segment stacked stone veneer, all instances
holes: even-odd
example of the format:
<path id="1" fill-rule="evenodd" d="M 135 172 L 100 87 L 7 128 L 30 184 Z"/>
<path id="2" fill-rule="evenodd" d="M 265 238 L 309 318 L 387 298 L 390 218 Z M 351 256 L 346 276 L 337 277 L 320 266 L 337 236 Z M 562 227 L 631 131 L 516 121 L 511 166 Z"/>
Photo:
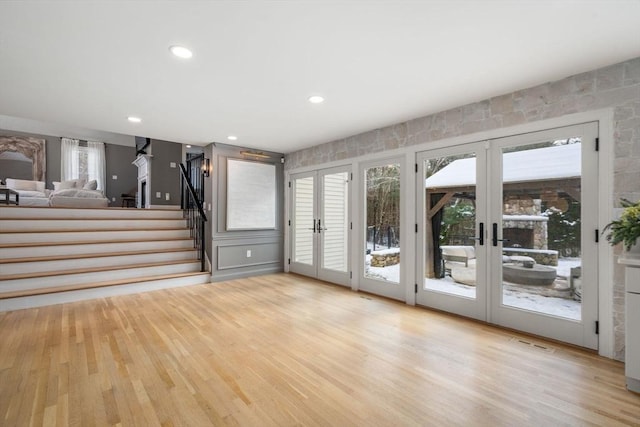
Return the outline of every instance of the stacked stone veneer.
<path id="1" fill-rule="evenodd" d="M 612 107 L 614 114 L 614 200 L 618 201 L 622 197 L 634 200 L 640 199 L 640 57 L 625 62 L 519 91 L 378 129 L 295 152 L 287 155 L 285 166 L 288 170 L 340 160 L 448 138 L 553 118 L 575 113 Z M 616 263 L 621 250 L 617 247 L 614 262 L 613 292 L 614 298 L 615 358 L 622 360 L 624 356 L 624 269 Z"/>
<path id="2" fill-rule="evenodd" d="M 524 256 L 529 257 L 534 259 L 537 264 L 553 266 L 558 266 L 558 251 L 552 250 L 531 250 L 516 248 L 507 248 L 503 251 L 504 255 L 511 256 Z"/>
<path id="3" fill-rule="evenodd" d="M 533 242 L 532 249 L 548 249 L 548 228 L 547 226 L 548 218 L 541 216 L 541 199 L 526 199 L 507 199 L 503 205 L 503 211 L 504 215 L 516 216 L 521 215 L 525 215 L 529 217 L 537 217 L 536 219 L 518 220 L 514 218 L 503 220 L 503 228 L 529 229 L 533 230 Z"/>
<path id="4" fill-rule="evenodd" d="M 371 267 L 384 267 L 398 264 L 400 261 L 400 254 L 399 250 L 394 252 L 387 251 L 383 251 L 379 253 L 373 252 L 371 254 L 372 258 L 371 259 Z"/>

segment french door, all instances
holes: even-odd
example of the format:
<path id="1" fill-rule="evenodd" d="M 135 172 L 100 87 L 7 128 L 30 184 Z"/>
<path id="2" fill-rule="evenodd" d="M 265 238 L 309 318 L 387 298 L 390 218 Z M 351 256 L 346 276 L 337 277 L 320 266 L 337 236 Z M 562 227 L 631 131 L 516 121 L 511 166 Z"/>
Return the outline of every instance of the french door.
<path id="1" fill-rule="evenodd" d="M 475 318 L 492 323 L 589 348 L 598 348 L 596 333 L 598 286 L 596 231 L 598 204 L 597 196 L 598 162 L 595 146 L 598 130 L 596 122 L 520 135 L 419 154 L 419 211 L 423 226 L 420 234 L 418 275 L 425 280 L 418 288 L 417 303 Z"/>
<path id="2" fill-rule="evenodd" d="M 360 168 L 361 186 L 362 220 L 362 239 L 360 243 L 361 265 L 359 285 L 359 289 L 365 291 L 390 298 L 401 300 L 405 300 L 406 288 L 402 285 L 401 268 L 402 258 L 400 253 L 401 245 L 400 241 L 402 224 L 400 211 L 402 191 L 401 185 L 403 178 L 402 158 L 390 159 L 362 164 Z"/>
<path id="3" fill-rule="evenodd" d="M 350 281 L 349 249 L 350 245 L 350 211 L 349 206 L 350 184 L 350 167 L 340 167 L 291 175 L 290 239 L 290 271 L 334 283 L 348 286 Z"/>
<path id="4" fill-rule="evenodd" d="M 487 182 L 484 175 L 487 154 L 485 142 L 419 153 L 418 158 L 418 218 L 422 218 L 416 253 L 418 261 L 418 278 L 423 278 L 422 284 L 417 287 L 416 303 L 480 320 L 487 320 L 487 292 L 486 288 L 487 252 L 486 236 L 487 210 Z"/>

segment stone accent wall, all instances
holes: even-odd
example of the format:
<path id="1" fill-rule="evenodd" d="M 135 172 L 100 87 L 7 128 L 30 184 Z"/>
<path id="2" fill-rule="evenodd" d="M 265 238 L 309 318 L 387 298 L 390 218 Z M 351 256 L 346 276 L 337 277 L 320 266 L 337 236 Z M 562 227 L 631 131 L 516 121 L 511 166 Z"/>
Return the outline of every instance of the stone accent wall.
<path id="1" fill-rule="evenodd" d="M 628 61 L 541 85 L 382 128 L 301 150 L 287 155 L 285 165 L 287 170 L 350 158 L 443 139 L 563 116 L 569 114 L 607 108 L 614 108 L 614 146 L 615 155 L 614 178 L 614 200 L 618 201 L 622 197 L 634 200 L 640 199 L 640 57 Z M 624 359 L 624 269 L 616 263 L 620 251 L 616 248 L 613 283 L 614 303 L 615 359 Z"/>
<path id="2" fill-rule="evenodd" d="M 540 199 L 531 199 L 533 198 L 526 199 L 512 198 L 508 198 L 503 205 L 503 214 L 508 215 L 540 215 L 542 211 Z"/>

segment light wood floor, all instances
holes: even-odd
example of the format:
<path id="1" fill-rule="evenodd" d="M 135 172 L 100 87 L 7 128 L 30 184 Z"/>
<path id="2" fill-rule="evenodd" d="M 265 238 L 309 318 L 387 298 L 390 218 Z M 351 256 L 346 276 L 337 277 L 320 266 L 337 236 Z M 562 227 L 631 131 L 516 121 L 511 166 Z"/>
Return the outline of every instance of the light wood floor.
<path id="1" fill-rule="evenodd" d="M 56 425 L 176 425 L 195 426 L 218 425 L 266 426 L 316 425 L 329 426 L 477 426 L 640 425 L 640 396 L 624 390 L 623 364 L 574 348 L 536 340 L 474 322 L 354 292 L 293 275 L 281 274 L 11 312 L 0 314 L 0 426 Z M 523 343 L 518 338 L 545 348 Z"/>

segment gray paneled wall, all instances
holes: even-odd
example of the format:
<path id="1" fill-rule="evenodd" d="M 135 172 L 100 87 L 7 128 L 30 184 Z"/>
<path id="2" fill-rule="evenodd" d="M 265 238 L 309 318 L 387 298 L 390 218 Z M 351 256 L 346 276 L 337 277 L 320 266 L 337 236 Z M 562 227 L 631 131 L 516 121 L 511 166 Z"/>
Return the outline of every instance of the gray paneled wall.
<path id="1" fill-rule="evenodd" d="M 278 242 L 256 243 L 250 241 L 246 242 L 239 242 L 235 244 L 228 244 L 225 246 L 218 246 L 218 266 L 218 270 L 224 270 L 241 268 L 245 267 L 264 266 L 280 262 L 282 258 L 279 252 L 280 246 Z"/>
<path id="2" fill-rule="evenodd" d="M 216 143 L 212 145 L 212 158 L 214 180 L 213 185 L 212 198 L 214 205 L 213 214 L 211 219 L 212 233 L 212 275 L 214 281 L 218 281 L 282 271 L 283 267 L 284 233 L 284 168 L 281 162 L 283 154 L 266 152 L 269 158 L 256 160 L 239 154 L 243 148 Z M 227 231 L 226 227 L 227 213 L 227 162 L 229 158 L 239 160 L 248 160 L 274 164 L 276 168 L 276 229 L 254 230 L 241 230 Z"/>

